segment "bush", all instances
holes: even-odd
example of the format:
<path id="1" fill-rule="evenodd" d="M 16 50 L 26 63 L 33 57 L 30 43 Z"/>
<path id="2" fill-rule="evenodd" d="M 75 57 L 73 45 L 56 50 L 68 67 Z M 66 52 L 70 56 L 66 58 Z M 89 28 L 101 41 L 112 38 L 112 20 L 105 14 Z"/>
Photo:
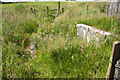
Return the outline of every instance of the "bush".
<path id="1" fill-rule="evenodd" d="M 38 25 L 35 21 L 31 20 L 29 20 L 29 21 L 25 23 L 22 27 L 23 27 L 23 33 L 27 33 L 32 34 L 34 31 L 36 34 Z"/>

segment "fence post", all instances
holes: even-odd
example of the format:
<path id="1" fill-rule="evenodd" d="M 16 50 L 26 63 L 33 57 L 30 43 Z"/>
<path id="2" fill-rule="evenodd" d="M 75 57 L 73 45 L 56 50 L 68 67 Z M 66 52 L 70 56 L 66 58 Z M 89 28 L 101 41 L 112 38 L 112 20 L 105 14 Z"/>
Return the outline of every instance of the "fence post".
<path id="1" fill-rule="evenodd" d="M 34 14 L 36 14 L 35 7 L 34 9 Z"/>
<path id="2" fill-rule="evenodd" d="M 60 13 L 60 2 L 58 2 L 58 16 Z"/>
<path id="3" fill-rule="evenodd" d="M 64 8 L 62 8 L 62 13 L 64 13 Z"/>
<path id="4" fill-rule="evenodd" d="M 33 11 L 32 7 L 30 7 L 31 13 L 33 13 Z"/>
<path id="5" fill-rule="evenodd" d="M 109 14 L 109 10 L 110 6 L 111 5 L 107 4 L 107 8 L 106 13 L 108 17 Z"/>
<path id="6" fill-rule="evenodd" d="M 48 16 L 48 5 L 47 7 L 47 18 Z"/>
<path id="7" fill-rule="evenodd" d="M 118 18 L 118 28 L 120 28 L 120 15 Z"/>
<path id="8" fill-rule="evenodd" d="M 120 29 L 120 2 L 119 0 L 118 5 L 119 5 L 118 10 L 118 26 Z"/>
<path id="9" fill-rule="evenodd" d="M 88 11 L 89 5 L 87 5 L 87 13 Z"/>
<path id="10" fill-rule="evenodd" d="M 119 4 L 120 6 L 119 2 L 117 2 L 117 6 L 116 15 L 118 14 L 119 8 Z"/>
<path id="11" fill-rule="evenodd" d="M 113 45 L 112 52 L 110 59 L 110 61 L 108 69 L 106 76 L 106 78 L 108 78 L 110 80 L 112 79 L 113 80 L 114 77 L 115 67 L 116 62 L 120 59 L 120 42 L 116 41 L 115 41 Z"/>

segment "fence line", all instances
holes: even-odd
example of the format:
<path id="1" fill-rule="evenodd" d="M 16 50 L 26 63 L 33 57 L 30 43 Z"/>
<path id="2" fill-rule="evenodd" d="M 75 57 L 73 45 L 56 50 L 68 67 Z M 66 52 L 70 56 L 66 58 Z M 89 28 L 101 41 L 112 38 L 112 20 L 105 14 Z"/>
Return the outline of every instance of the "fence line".
<path id="1" fill-rule="evenodd" d="M 47 16 L 55 16 L 57 17 L 60 13 L 60 2 L 58 2 L 58 9 L 54 9 L 50 10 L 49 9 L 47 5 Z M 48 12 L 50 11 L 54 11 L 57 10 L 59 12 L 56 14 L 51 14 L 49 15 Z M 62 14 L 64 12 L 64 8 L 62 8 Z"/>

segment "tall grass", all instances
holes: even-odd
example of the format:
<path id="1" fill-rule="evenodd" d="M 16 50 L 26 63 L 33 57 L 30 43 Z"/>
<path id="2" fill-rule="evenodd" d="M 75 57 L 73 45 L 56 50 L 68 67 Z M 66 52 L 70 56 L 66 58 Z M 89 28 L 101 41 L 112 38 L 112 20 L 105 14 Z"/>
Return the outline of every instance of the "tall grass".
<path id="1" fill-rule="evenodd" d="M 101 44 L 97 47 L 93 44 L 88 43 L 84 41 L 80 41 L 77 37 L 76 32 L 76 24 L 80 24 L 80 23 L 89 25 L 98 28 L 114 33 L 117 29 L 117 20 L 112 18 L 105 15 L 105 7 L 106 3 L 96 3 L 72 2 L 66 3 L 68 2 L 63 2 L 61 3 L 61 7 L 65 8 L 65 12 L 57 17 L 53 18 L 54 17 L 47 17 L 46 10 L 46 6 L 48 6 L 52 9 L 57 7 L 57 2 L 42 2 L 38 3 L 24 3 L 8 4 L 4 4 L 3 7 L 3 18 L 2 22 L 3 30 L 2 35 L 3 33 L 3 45 L 2 49 L 3 69 L 3 78 L 39 78 L 43 77 L 48 78 L 67 78 L 65 77 L 72 78 L 91 78 L 89 77 L 98 78 L 105 78 L 106 73 L 109 61 L 109 57 L 111 53 L 111 49 L 113 41 L 117 38 L 113 39 L 107 40 L 101 42 Z M 34 54 L 34 58 L 32 60 L 30 54 L 30 48 L 26 53 L 25 49 L 30 47 L 30 42 L 33 42 L 36 50 Z M 36 14 L 31 13 L 30 9 L 29 9 L 31 6 L 36 9 Z M 87 13 L 86 7 L 88 3 L 90 7 Z"/>

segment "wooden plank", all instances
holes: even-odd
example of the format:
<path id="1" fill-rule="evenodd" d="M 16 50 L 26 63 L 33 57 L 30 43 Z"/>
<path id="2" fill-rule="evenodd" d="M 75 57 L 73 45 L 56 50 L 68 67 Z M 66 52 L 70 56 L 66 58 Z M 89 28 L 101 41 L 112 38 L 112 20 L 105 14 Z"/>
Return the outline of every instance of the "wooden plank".
<path id="1" fill-rule="evenodd" d="M 115 41 L 113 45 L 112 52 L 110 59 L 110 61 L 107 74 L 106 73 L 106 78 L 108 78 L 110 80 L 112 79 L 113 80 L 114 77 L 115 67 L 116 62 L 120 59 L 120 42 L 116 41 Z"/>
<path id="2" fill-rule="evenodd" d="M 59 9 L 51 9 L 53 10 L 48 10 L 50 11 L 54 11 Z"/>
<path id="3" fill-rule="evenodd" d="M 118 13 L 118 9 L 120 9 L 119 5 L 120 7 L 120 1 L 116 0 L 114 1 L 108 2 L 107 5 L 107 15 L 112 16 L 116 16 Z"/>

